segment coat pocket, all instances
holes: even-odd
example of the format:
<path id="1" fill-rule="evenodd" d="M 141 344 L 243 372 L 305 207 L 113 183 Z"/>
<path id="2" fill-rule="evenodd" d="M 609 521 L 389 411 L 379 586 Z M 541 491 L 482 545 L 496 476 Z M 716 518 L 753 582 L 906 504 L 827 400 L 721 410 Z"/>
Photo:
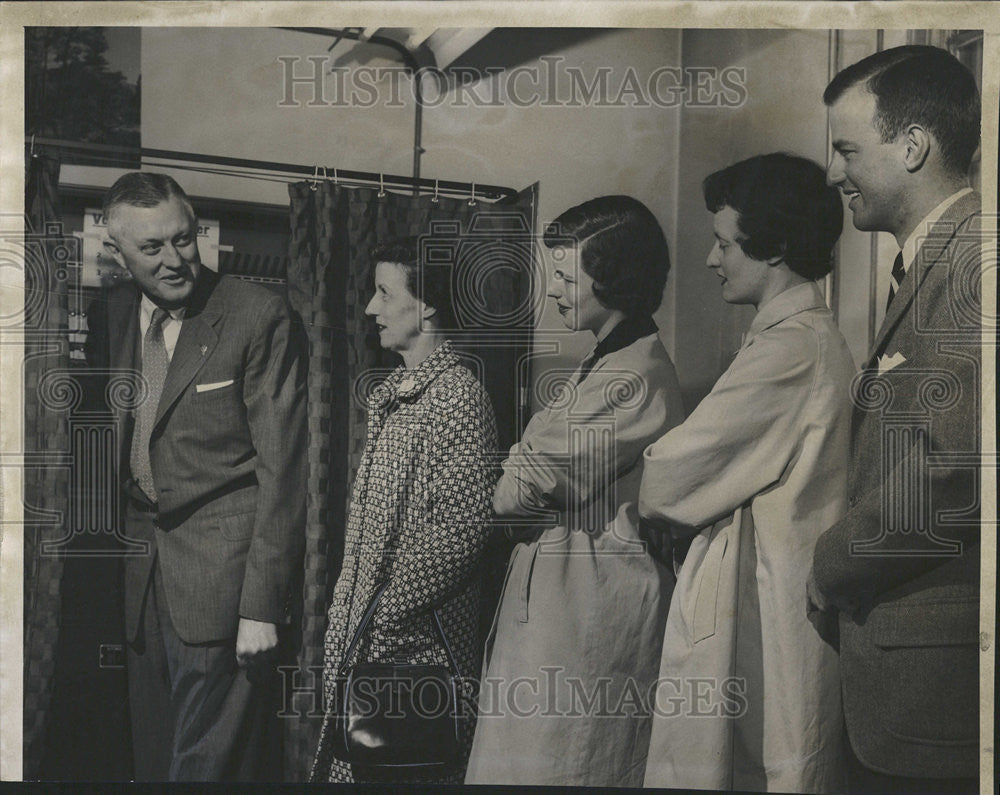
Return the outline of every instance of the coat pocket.
<path id="1" fill-rule="evenodd" d="M 959 598 L 924 601 L 893 605 L 882 605 L 871 615 L 874 643 L 882 649 L 969 645 L 978 644 L 978 631 L 979 599 L 960 597 Z"/>
<path id="2" fill-rule="evenodd" d="M 201 382 L 193 384 L 189 391 L 190 397 L 195 403 L 200 404 L 222 400 L 242 399 L 243 382 L 241 378 L 220 379 L 210 382 Z"/>
<path id="3" fill-rule="evenodd" d="M 511 574 L 515 565 L 516 560 L 524 545 L 519 543 L 515 545 L 512 551 L 500 590 L 500 598 L 496 607 L 487 637 L 487 643 L 491 645 L 496 633 L 500 614 L 509 585 Z"/>
<path id="4" fill-rule="evenodd" d="M 218 524 L 220 530 L 222 534 L 227 540 L 234 541 L 246 540 L 252 536 L 256 514 L 254 511 L 244 513 L 219 517 Z"/>
<path id="5" fill-rule="evenodd" d="M 722 531 L 710 541 L 708 549 L 700 565 L 701 573 L 695 601 L 692 625 L 692 639 L 695 644 L 715 635 L 719 592 L 721 585 L 724 558 L 728 543 L 728 533 Z"/>
<path id="6" fill-rule="evenodd" d="M 885 699 L 883 715 L 889 732 L 897 739 L 911 744 L 950 747 L 978 744 L 979 670 L 978 634 L 979 628 L 979 598 L 963 597 L 880 605 L 870 616 L 872 640 L 878 651 L 877 667 L 881 676 L 881 690 Z"/>
<path id="7" fill-rule="evenodd" d="M 531 546 L 530 554 L 526 557 L 525 568 L 518 587 L 518 618 L 521 623 L 527 623 L 529 619 L 529 605 L 531 585 L 531 579 L 539 548 L 539 543 L 535 542 Z"/>

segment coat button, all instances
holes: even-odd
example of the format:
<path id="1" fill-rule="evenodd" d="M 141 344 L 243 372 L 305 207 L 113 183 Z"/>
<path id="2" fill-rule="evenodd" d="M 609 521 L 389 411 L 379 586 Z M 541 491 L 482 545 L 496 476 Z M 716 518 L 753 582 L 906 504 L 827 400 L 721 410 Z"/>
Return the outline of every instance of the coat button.
<path id="1" fill-rule="evenodd" d="M 851 496 L 849 500 L 849 505 L 852 509 L 853 508 L 858 504 L 859 500 L 857 496 Z"/>

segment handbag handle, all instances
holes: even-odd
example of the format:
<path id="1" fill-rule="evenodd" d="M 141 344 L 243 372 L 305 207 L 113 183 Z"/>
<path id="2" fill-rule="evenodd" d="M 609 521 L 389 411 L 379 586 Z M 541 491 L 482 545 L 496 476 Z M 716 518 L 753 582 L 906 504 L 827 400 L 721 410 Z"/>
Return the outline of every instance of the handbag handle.
<path id="1" fill-rule="evenodd" d="M 377 589 L 364 613 L 352 640 L 345 654 L 338 672 L 342 677 L 345 673 L 348 663 L 352 657 L 374 613 L 378 603 L 389 584 L 388 579 L 377 588 Z M 455 658 L 440 621 L 436 608 L 432 608 L 432 622 L 444 647 L 452 673 L 455 678 L 461 679 L 462 677 Z"/>

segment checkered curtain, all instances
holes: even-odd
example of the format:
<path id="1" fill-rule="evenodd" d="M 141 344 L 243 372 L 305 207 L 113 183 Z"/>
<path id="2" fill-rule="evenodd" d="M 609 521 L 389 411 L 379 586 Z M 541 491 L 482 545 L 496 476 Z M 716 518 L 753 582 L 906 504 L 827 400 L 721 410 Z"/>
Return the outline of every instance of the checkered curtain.
<path id="1" fill-rule="evenodd" d="M 43 156 L 31 156 L 27 162 L 26 191 L 24 349 L 24 393 L 25 399 L 23 499 L 24 511 L 24 593 L 23 778 L 36 779 L 43 752 L 60 620 L 60 591 L 63 561 L 55 552 L 44 553 L 42 546 L 62 538 L 67 517 L 69 480 L 66 468 L 46 463 L 50 457 L 69 453 L 68 419 L 75 388 L 71 380 L 44 376 L 69 369 L 67 264 L 72 252 L 62 239 L 57 197 L 60 162 Z"/>
<path id="2" fill-rule="evenodd" d="M 319 704 L 326 612 L 341 563 L 350 486 L 358 467 L 365 440 L 366 415 L 354 396 L 355 387 L 364 393 L 365 378 L 399 363 L 394 354 L 382 351 L 364 309 L 371 297 L 372 264 L 368 253 L 376 244 L 427 233 L 432 222 L 457 222 L 457 229 L 468 230 L 475 216 L 481 218 L 477 227 L 499 242 L 510 230 L 499 222 L 491 228 L 490 219 L 519 215 L 522 230 L 531 230 L 535 187 L 505 205 L 470 204 L 467 200 L 404 195 L 363 188 L 344 188 L 327 182 L 290 184 L 291 233 L 288 290 L 291 303 L 306 323 L 310 344 L 308 387 L 309 467 L 302 629 L 295 686 L 300 693 L 289 711 L 299 716 L 286 721 L 285 776 L 288 781 L 306 781 L 320 732 Z M 530 347 L 526 344 L 479 351 L 481 359 L 492 363 L 483 380 L 496 406 L 501 449 L 507 449 L 519 435 L 513 374 L 519 357 Z M 502 268 L 491 282 L 489 311 L 499 313 L 530 300 L 530 280 Z M 315 714 L 307 714 L 314 703 Z"/>

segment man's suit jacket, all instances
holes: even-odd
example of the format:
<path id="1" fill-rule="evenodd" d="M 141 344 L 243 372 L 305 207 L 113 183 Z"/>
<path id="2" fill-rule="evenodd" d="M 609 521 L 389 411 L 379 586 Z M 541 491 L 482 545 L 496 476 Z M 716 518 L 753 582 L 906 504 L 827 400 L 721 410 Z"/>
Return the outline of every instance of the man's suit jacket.
<path id="1" fill-rule="evenodd" d="M 978 648 L 980 557 L 979 533 L 980 289 L 982 254 L 980 197 L 970 193 L 955 202 L 929 232 L 888 311 L 867 366 L 855 384 L 847 515 L 819 538 L 814 555 L 814 577 L 821 594 L 840 609 L 841 676 L 848 733 L 857 757 L 871 769 L 889 774 L 924 777 L 973 777 L 978 769 Z"/>
<path id="2" fill-rule="evenodd" d="M 235 637 L 240 617 L 280 624 L 287 616 L 292 582 L 304 544 L 306 473 L 306 422 L 305 343 L 301 327 L 293 323 L 286 301 L 271 291 L 202 268 L 194 294 L 188 304 L 163 389 L 150 442 L 150 459 L 158 500 L 154 537 L 149 539 L 159 558 L 170 615 L 179 636 L 189 644 Z M 130 283 L 113 290 L 104 306 L 91 311 L 87 346 L 89 363 L 120 370 L 141 370 L 138 289 Z M 129 640 L 136 638 L 144 591 L 154 559 L 152 555 L 125 558 L 126 629 Z M 119 476 L 127 485 L 133 418 L 122 410 Z"/>

